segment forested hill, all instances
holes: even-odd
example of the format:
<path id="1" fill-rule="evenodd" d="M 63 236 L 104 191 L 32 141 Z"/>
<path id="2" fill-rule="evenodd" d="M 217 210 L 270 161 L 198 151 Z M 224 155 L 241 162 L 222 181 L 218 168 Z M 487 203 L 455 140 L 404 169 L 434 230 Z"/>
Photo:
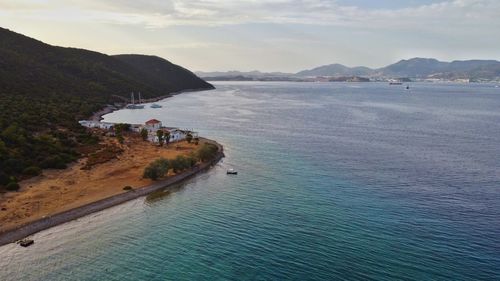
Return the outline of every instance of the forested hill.
<path id="1" fill-rule="evenodd" d="M 115 58 L 126 64 L 131 65 L 136 69 L 144 73 L 146 77 L 144 81 L 148 81 L 148 84 L 155 85 L 159 87 L 171 87 L 173 92 L 188 89 L 208 88 L 213 86 L 200 79 L 190 71 L 177 65 L 173 64 L 162 58 L 156 56 L 152 56 L 128 54 L 129 55 L 118 55 L 112 56 Z M 168 80 L 164 78 L 168 76 Z M 163 84 L 157 84 L 158 83 L 165 83 Z"/>
<path id="2" fill-rule="evenodd" d="M 57 47 L 49 45 L 25 36 L 0 28 L 0 73 L 2 80 L 0 86 L 0 90 L 14 91 L 18 93 L 26 92 L 42 94 L 53 91 L 62 91 L 74 94 L 95 95 L 101 96 L 121 95 L 128 97 L 132 91 L 140 91 L 144 97 L 154 97 L 186 89 L 199 88 L 212 88 L 212 86 L 187 70 L 158 57 L 138 55 L 130 55 L 110 56 L 96 52 L 81 49 Z"/>
<path id="3" fill-rule="evenodd" d="M 87 50 L 52 46 L 0 27 L 0 188 L 16 181 L 15 177 L 20 178 L 37 173 L 39 168 L 61 168 L 78 157 L 77 149 L 83 144 L 95 142 L 94 138 L 81 129 L 77 121 L 88 116 L 108 103 L 116 101 L 114 94 L 129 98 L 131 92 L 141 92 L 143 97 L 148 98 L 161 96 L 187 89 L 210 89 L 214 87 L 187 70 L 158 57 L 135 55 L 111 56 Z"/>

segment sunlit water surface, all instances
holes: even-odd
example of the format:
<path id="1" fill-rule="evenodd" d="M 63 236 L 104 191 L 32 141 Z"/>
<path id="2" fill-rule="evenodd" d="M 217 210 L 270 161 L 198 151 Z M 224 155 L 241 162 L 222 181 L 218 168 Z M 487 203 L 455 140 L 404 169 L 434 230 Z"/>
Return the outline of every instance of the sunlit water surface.
<path id="1" fill-rule="evenodd" d="M 492 85 L 414 84 L 408 92 L 400 86 L 372 83 L 363 84 L 325 83 L 217 83 L 218 90 L 183 94 L 160 102 L 162 109 L 123 110 L 107 115 L 105 121 L 141 123 L 155 117 L 166 125 L 193 129 L 224 144 L 227 157 L 215 168 L 181 185 L 176 191 L 142 198 L 34 235 L 35 244 L 27 249 L 11 244 L 0 248 L 0 280 L 339 280 L 500 280 L 500 89 Z M 239 176 L 226 176 L 226 168 L 237 168 Z"/>

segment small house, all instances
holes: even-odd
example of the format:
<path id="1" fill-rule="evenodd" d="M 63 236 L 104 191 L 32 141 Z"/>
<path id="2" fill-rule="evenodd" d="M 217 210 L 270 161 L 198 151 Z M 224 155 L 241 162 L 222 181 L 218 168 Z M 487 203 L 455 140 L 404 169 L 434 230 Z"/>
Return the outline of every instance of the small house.
<path id="1" fill-rule="evenodd" d="M 170 141 L 173 142 L 182 140 L 186 138 L 187 133 L 179 129 L 171 129 L 170 132 Z"/>
<path id="2" fill-rule="evenodd" d="M 150 132 L 155 132 L 161 128 L 162 126 L 162 122 L 156 119 L 150 119 L 152 120 L 148 120 L 145 124 L 146 125 L 145 128 Z"/>

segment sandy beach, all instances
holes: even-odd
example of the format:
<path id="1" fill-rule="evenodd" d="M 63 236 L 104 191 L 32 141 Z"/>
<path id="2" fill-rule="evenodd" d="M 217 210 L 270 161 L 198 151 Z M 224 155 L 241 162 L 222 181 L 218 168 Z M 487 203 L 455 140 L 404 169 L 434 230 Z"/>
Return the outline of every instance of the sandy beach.
<path id="1" fill-rule="evenodd" d="M 21 191 L 4 194 L 0 199 L 0 222 L 0 236 L 34 222 L 84 206 L 122 194 L 135 193 L 124 197 L 110 205 L 115 205 L 120 202 L 132 199 L 143 193 L 138 191 L 152 186 L 157 188 L 174 183 L 170 181 L 182 180 L 182 175 L 176 175 L 170 170 L 168 177 L 160 181 L 155 182 L 151 180 L 142 178 L 144 167 L 154 160 L 163 157 L 169 159 L 174 158 L 178 155 L 186 155 L 193 152 L 207 140 L 202 139 L 200 145 L 190 144 L 185 141 L 170 144 L 162 147 L 142 140 L 139 136 L 131 134 L 126 137 L 125 143 L 121 145 L 114 140 L 107 139 L 106 145 L 113 145 L 124 151 L 115 158 L 104 163 L 94 165 L 89 169 L 85 168 L 88 158 L 83 158 L 65 170 L 52 170 L 44 171 L 43 175 L 21 182 Z M 93 212 L 105 208 L 109 202 L 90 208 Z M 130 186 L 135 190 L 131 192 L 122 189 L 126 186 Z M 67 220 L 73 219 L 71 215 L 64 219 Z M 181 174 L 189 174 L 193 171 L 187 171 Z"/>

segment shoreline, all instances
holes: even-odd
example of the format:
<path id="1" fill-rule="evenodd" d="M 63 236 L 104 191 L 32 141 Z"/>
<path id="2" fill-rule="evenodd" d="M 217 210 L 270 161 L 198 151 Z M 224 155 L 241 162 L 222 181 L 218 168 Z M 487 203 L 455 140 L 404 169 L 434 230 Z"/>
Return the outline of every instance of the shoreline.
<path id="1" fill-rule="evenodd" d="M 171 98 L 177 95 L 185 93 L 204 91 L 214 90 L 216 88 L 214 87 L 212 88 L 203 88 L 187 89 L 180 91 L 174 92 L 161 96 L 155 98 L 143 99 L 143 103 L 148 103 L 155 102 L 169 98 Z M 107 105 L 99 111 L 95 112 L 90 116 L 89 120 L 99 122 L 103 120 L 103 116 L 107 114 L 109 114 L 117 110 L 125 109 L 126 105 L 126 104 L 122 105 L 124 106 L 118 107 L 111 105 Z M 125 100 L 125 98 L 120 96 L 115 96 L 121 98 Z"/>
<path id="2" fill-rule="evenodd" d="M 123 203 L 135 199 L 142 197 L 154 192 L 171 186 L 177 184 L 202 172 L 207 170 L 220 161 L 224 157 L 223 146 L 215 141 L 203 138 L 199 138 L 218 146 L 218 151 L 214 159 L 204 163 L 201 163 L 194 167 L 179 174 L 156 182 L 150 185 L 115 195 L 87 204 L 43 218 L 34 221 L 19 227 L 0 233 L 0 246 L 7 244 L 12 243 L 41 231 L 85 216 Z"/>

